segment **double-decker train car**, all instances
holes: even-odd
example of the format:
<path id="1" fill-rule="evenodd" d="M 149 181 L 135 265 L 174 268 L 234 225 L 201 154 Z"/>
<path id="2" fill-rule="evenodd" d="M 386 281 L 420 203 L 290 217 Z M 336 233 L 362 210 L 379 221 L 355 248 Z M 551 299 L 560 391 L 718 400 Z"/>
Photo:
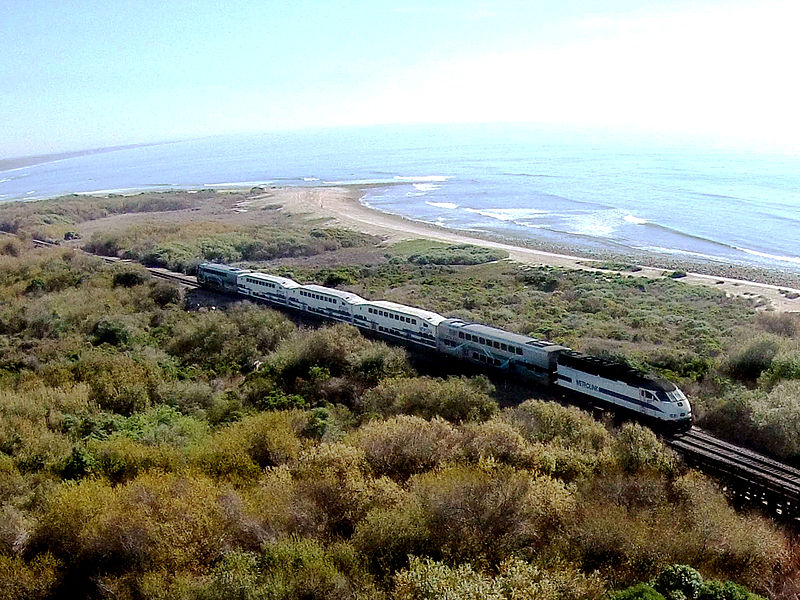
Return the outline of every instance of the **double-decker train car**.
<path id="1" fill-rule="evenodd" d="M 293 291 L 295 303 L 294 307 L 304 311 L 335 320 L 354 324 L 355 307 L 367 302 L 363 298 L 353 293 L 311 284 L 297 286 Z"/>
<path id="2" fill-rule="evenodd" d="M 366 301 L 358 307 L 354 324 L 360 327 L 387 336 L 434 349 L 437 349 L 437 326 L 444 320 L 443 316 L 433 312 L 388 301 Z"/>
<path id="3" fill-rule="evenodd" d="M 546 384 L 552 384 L 559 352 L 567 348 L 549 342 L 477 323 L 467 322 L 457 319 L 444 319 L 437 328 L 437 348 L 442 352 L 472 362 L 515 371 L 524 377 L 529 377 Z"/>
<path id="4" fill-rule="evenodd" d="M 238 292 L 243 295 L 256 299 L 274 303 L 286 306 L 290 305 L 291 292 L 301 286 L 291 279 L 284 277 L 272 275 L 251 271 L 244 271 L 238 275 Z"/>
<path id="5" fill-rule="evenodd" d="M 511 371 L 525 378 L 579 393 L 634 414 L 641 419 L 673 431 L 687 430 L 691 427 L 693 416 L 689 401 L 680 389 L 671 382 L 608 360 L 579 353 L 560 345 L 478 323 L 446 318 L 438 313 L 388 301 L 371 301 L 353 293 L 312 284 L 300 284 L 291 279 L 213 263 L 203 263 L 197 270 L 197 280 L 203 286 L 350 324 L 389 339 L 397 340 L 434 350 L 476 364 Z"/>

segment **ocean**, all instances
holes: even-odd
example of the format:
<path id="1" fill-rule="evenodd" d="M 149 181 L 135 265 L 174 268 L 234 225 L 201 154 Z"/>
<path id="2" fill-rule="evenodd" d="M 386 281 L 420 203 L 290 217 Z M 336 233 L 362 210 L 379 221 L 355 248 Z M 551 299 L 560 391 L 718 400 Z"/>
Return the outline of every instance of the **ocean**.
<path id="1" fill-rule="evenodd" d="M 308 186 L 347 183 L 371 184 L 362 201 L 375 209 L 457 229 L 548 243 L 556 247 L 615 254 L 666 254 L 685 259 L 703 260 L 800 272 L 800 156 L 697 149 L 689 146 L 647 143 L 510 125 L 453 125 L 335 129 L 286 133 L 230 135 L 90 154 L 0 172 L 0 201 L 46 198 L 72 193 L 198 188 L 268 185 Z"/>

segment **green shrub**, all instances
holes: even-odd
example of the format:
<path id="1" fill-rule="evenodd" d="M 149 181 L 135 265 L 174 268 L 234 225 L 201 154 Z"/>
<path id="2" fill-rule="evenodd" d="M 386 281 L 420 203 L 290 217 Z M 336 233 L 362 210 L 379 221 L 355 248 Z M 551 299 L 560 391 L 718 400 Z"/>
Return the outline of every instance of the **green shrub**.
<path id="1" fill-rule="evenodd" d="M 640 583 L 625 589 L 608 595 L 608 600 L 666 600 L 665 597 L 651 586 L 645 583 Z"/>
<path id="2" fill-rule="evenodd" d="M 438 418 L 428 421 L 416 416 L 401 415 L 382 421 L 372 421 L 362 426 L 347 438 L 348 442 L 364 451 L 366 458 L 372 469 L 378 475 L 385 475 L 395 478 L 403 479 L 413 474 L 427 471 L 453 458 L 458 450 L 458 434 L 448 422 Z"/>
<path id="3" fill-rule="evenodd" d="M 479 467 L 453 466 L 412 476 L 409 489 L 421 508 L 425 523 L 443 558 L 449 561 L 458 562 L 485 559 L 491 564 L 495 564 L 524 548 L 534 554 L 546 548 L 549 540 L 555 536 L 575 507 L 575 498 L 562 482 L 546 477 L 537 477 L 505 467 L 495 469 Z"/>
<path id="4" fill-rule="evenodd" d="M 497 404 L 490 396 L 494 389 L 484 376 L 470 378 L 462 377 L 451 377 L 447 379 L 438 379 L 427 377 L 386 379 L 365 394 L 364 403 L 371 410 L 381 415 L 408 414 L 429 418 L 438 416 L 456 423 L 466 421 L 485 420 L 497 411 Z"/>
<path id="5" fill-rule="evenodd" d="M 107 318 L 101 318 L 92 329 L 93 341 L 94 345 L 108 344 L 114 346 L 127 346 L 130 340 L 130 333 L 125 323 Z"/>
<path id="6" fill-rule="evenodd" d="M 44 600 L 53 596 L 61 580 L 60 565 L 58 561 L 48 554 L 35 557 L 29 561 L 25 561 L 22 557 L 0 554 L 0 600 Z"/>
<path id="7" fill-rule="evenodd" d="M 136 270 L 125 270 L 116 272 L 113 277 L 113 284 L 115 287 L 119 286 L 128 288 L 143 284 L 151 278 L 147 271 L 140 269 Z"/>
<path id="8" fill-rule="evenodd" d="M 180 304 L 182 295 L 179 287 L 171 282 L 163 281 L 156 281 L 153 285 L 149 295 L 152 300 L 160 307 L 164 308 L 170 304 L 178 305 Z"/>
<path id="9" fill-rule="evenodd" d="M 779 349 L 779 344 L 774 339 L 760 339 L 751 343 L 742 351 L 729 358 L 727 366 L 727 372 L 735 379 L 742 381 L 756 381 L 762 373 L 770 368 L 773 360 L 777 354 Z"/>
<path id="10" fill-rule="evenodd" d="M 638 472 L 643 470 L 650 469 L 667 474 L 674 473 L 677 467 L 677 458 L 674 453 L 663 444 L 651 430 L 635 423 L 625 423 L 614 441 L 613 452 L 620 467 L 628 472 Z"/>
<path id="11" fill-rule="evenodd" d="M 469 564 L 452 567 L 440 562 L 412 557 L 409 567 L 395 577 L 394 597 L 400 600 L 515 600 L 519 598 L 529 598 L 539 600 L 590 600 L 599 598 L 603 590 L 603 582 L 595 575 L 585 575 L 573 567 L 560 565 L 545 569 L 515 557 L 501 562 L 495 576 L 478 572 Z"/>
<path id="12" fill-rule="evenodd" d="M 530 442 L 550 443 L 594 453 L 606 447 L 611 439 L 606 429 L 586 412 L 574 407 L 565 407 L 556 403 L 537 400 L 528 400 L 515 408 L 504 411 L 503 418 L 519 430 L 524 438 Z"/>
<path id="13" fill-rule="evenodd" d="M 684 565 L 671 565 L 662 571 L 657 577 L 654 582 L 654 588 L 664 596 L 670 598 L 675 597 L 678 593 L 688 600 L 696 600 L 702 588 L 703 583 L 703 579 L 699 572 L 690 566 Z"/>

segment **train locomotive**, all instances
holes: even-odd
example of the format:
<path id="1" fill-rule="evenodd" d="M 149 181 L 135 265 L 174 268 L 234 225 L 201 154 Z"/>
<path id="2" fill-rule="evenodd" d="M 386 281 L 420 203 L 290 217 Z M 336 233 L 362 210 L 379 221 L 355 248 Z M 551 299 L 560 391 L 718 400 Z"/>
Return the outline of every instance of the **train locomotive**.
<path id="1" fill-rule="evenodd" d="M 203 263 L 197 269 L 197 280 L 201 286 L 321 317 L 350 324 L 380 336 L 436 351 L 472 363 L 512 372 L 523 378 L 569 390 L 633 414 L 639 419 L 671 432 L 685 431 L 691 428 L 693 417 L 690 403 L 681 390 L 669 381 L 608 360 L 580 353 L 560 345 L 477 323 L 448 318 L 433 312 L 387 301 L 371 301 L 353 293 L 311 284 L 300 284 L 289 278 L 213 263 Z"/>

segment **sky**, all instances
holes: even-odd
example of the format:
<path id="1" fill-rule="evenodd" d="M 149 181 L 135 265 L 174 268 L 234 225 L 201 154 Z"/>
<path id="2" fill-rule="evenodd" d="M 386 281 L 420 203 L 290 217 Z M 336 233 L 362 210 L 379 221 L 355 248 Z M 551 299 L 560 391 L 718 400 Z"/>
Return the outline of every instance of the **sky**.
<path id="1" fill-rule="evenodd" d="M 398 123 L 526 122 L 575 130 L 611 131 L 661 138 L 684 138 L 714 145 L 800 151 L 800 79 L 798 75 L 800 2 L 779 0 L 743 1 L 693 0 L 541 0 L 360 2 L 207 0 L 0 0 L 0 158 L 230 133 Z"/>

